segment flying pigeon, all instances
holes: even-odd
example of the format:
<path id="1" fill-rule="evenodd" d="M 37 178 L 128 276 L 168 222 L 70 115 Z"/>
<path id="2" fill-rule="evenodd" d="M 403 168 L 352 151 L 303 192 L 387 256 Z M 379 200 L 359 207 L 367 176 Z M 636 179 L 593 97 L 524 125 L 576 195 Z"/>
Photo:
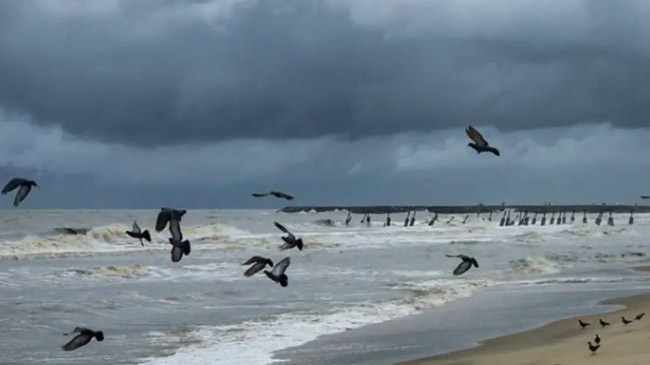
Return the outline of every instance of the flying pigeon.
<path id="1" fill-rule="evenodd" d="M 465 131 L 468 136 L 473 142 L 468 143 L 468 146 L 474 149 L 478 153 L 486 152 L 490 152 L 498 156 L 500 155 L 499 150 L 493 147 L 490 147 L 488 143 L 483 137 L 475 128 L 470 125 L 466 127 Z"/>
<path id="2" fill-rule="evenodd" d="M 6 184 L 2 190 L 2 194 L 6 194 L 18 188 L 19 188 L 17 193 L 13 202 L 13 206 L 16 207 L 24 200 L 31 190 L 33 186 L 39 187 L 35 181 L 29 180 L 22 178 L 14 178 Z"/>

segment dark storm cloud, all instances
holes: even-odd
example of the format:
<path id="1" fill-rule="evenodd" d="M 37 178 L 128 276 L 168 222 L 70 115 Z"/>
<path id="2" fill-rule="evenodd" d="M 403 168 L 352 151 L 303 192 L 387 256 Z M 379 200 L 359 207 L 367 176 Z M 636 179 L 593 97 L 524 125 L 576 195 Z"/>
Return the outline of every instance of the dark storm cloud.
<path id="1" fill-rule="evenodd" d="M 503 130 L 527 129 L 606 120 L 619 127 L 650 125 L 650 104 L 645 100 L 650 91 L 648 45 L 649 28 L 642 20 L 648 6 L 643 2 L 579 1 L 554 3 L 560 11 L 538 2 L 519 2 L 506 20 L 493 9 L 509 10 L 512 2 L 496 1 L 485 11 L 481 2 L 444 1 L 420 2 L 375 1 L 371 7 L 354 8 L 364 1 L 351 1 L 345 7 L 333 0 L 183 2 L 161 1 L 108 1 L 92 5 L 74 1 L 8 1 L 0 3 L 0 107 L 30 116 L 33 124 L 58 125 L 71 134 L 119 143 L 154 145 L 225 140 L 236 138 L 301 138 L 343 133 L 353 138 L 410 131 L 427 131 L 473 124 L 491 124 Z M 373 17 L 383 6 L 391 9 L 389 16 Z"/>

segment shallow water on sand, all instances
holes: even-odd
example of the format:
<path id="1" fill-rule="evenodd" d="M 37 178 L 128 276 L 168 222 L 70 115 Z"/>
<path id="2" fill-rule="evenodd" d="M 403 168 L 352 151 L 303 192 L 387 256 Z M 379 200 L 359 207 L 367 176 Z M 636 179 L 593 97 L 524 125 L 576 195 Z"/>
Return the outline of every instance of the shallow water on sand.
<path id="1" fill-rule="evenodd" d="M 394 227 L 384 227 L 378 216 L 370 227 L 361 223 L 356 215 L 348 228 L 343 223 L 346 212 L 315 214 L 286 214 L 269 211 L 189 211 L 182 221 L 184 235 L 192 241 L 192 253 L 176 265 L 170 261 L 166 232 L 152 234 L 154 242 L 143 248 L 124 234 L 135 217 L 143 229 L 152 227 L 157 211 L 44 211 L 0 210 L 0 322 L 3 329 L 0 340 L 1 363 L 32 364 L 233 364 L 271 364 L 277 351 L 281 357 L 302 356 L 303 365 L 327 344 L 326 338 L 353 336 L 364 346 L 353 347 L 351 340 L 344 360 L 332 360 L 328 363 L 362 363 L 373 338 L 408 332 L 403 327 L 380 324 L 443 309 L 444 302 L 481 306 L 471 296 L 524 291 L 562 298 L 564 291 L 583 292 L 589 300 L 615 289 L 648 287 L 647 279 L 624 268 L 646 261 L 645 237 L 650 231 L 650 216 L 638 215 L 634 226 L 627 226 L 627 217 L 619 217 L 619 226 L 563 225 L 505 228 L 472 216 L 467 224 L 427 226 L 424 213 L 414 227 L 402 227 L 404 215 L 393 215 Z M 249 279 L 242 276 L 246 268 L 239 264 L 253 255 L 267 256 L 275 262 L 290 255 L 289 287 L 283 289 L 261 273 Z M 61 334 L 79 325 L 105 331 L 105 342 L 90 344 L 72 353 L 59 349 L 69 338 Z M 305 250 L 280 251 L 281 239 L 272 222 L 277 219 L 305 240 Z M 450 274 L 459 261 L 443 255 L 463 253 L 477 257 L 480 265 L 459 278 Z M 86 235 L 66 235 L 55 232 L 56 227 L 88 228 Z M 402 351 L 396 348 L 379 356 L 388 359 Z M 299 347 L 326 334 L 334 334 L 304 347 Z M 455 337 L 456 347 L 472 340 Z M 440 343 L 440 351 L 453 345 Z M 522 296 L 512 295 L 513 300 L 525 300 Z M 415 344 L 401 343 L 401 349 Z"/>

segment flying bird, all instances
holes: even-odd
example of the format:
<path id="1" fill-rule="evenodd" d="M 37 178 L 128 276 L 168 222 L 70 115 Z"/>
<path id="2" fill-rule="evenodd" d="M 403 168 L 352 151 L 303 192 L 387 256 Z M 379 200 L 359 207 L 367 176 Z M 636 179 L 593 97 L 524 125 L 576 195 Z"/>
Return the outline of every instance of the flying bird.
<path id="1" fill-rule="evenodd" d="M 606 322 L 601 319 L 599 319 L 599 322 L 600 324 L 603 328 L 609 326 L 610 324 L 611 323 Z"/>
<path id="2" fill-rule="evenodd" d="M 644 317 L 645 313 L 645 312 L 638 314 L 635 318 L 635 320 L 640 320 Z"/>
<path id="3" fill-rule="evenodd" d="M 600 345 L 595 345 L 595 346 L 590 342 L 588 342 L 589 349 L 591 352 L 593 356 L 600 347 Z"/>
<path id="4" fill-rule="evenodd" d="M 260 256 L 254 256 L 241 265 L 249 265 L 254 264 L 245 271 L 244 276 L 248 277 L 252 276 L 260 271 L 265 268 L 267 264 L 271 267 L 275 266 L 271 260 Z"/>
<path id="5" fill-rule="evenodd" d="M 268 193 L 253 193 L 252 196 L 255 197 L 265 197 L 271 195 L 277 198 L 279 198 L 288 200 L 292 200 L 295 198 L 292 196 L 281 192 L 271 191 Z"/>
<path id="6" fill-rule="evenodd" d="M 6 184 L 2 190 L 2 194 L 6 194 L 18 188 L 19 188 L 17 193 L 13 202 L 13 206 L 16 207 L 24 200 L 31 190 L 33 186 L 39 187 L 35 181 L 29 180 L 22 178 L 14 178 Z"/>
<path id="7" fill-rule="evenodd" d="M 125 233 L 131 237 L 134 238 L 139 239 L 139 240 L 141 244 L 143 248 L 144 246 L 142 239 L 144 239 L 143 238 L 149 242 L 151 242 L 151 238 L 150 234 L 148 230 L 141 231 L 141 229 L 138 225 L 136 221 L 134 220 L 133 224 L 132 229 L 131 231 L 126 231 Z"/>
<path id="8" fill-rule="evenodd" d="M 298 247 L 299 251 L 303 249 L 303 242 L 301 238 L 298 238 L 285 227 L 281 224 L 277 222 L 273 222 L 278 229 L 287 234 L 287 236 L 283 236 L 281 237 L 285 243 L 281 248 L 281 250 L 292 249 L 290 248 Z"/>
<path id="9" fill-rule="evenodd" d="M 483 152 L 490 152 L 496 155 L 496 156 L 500 156 L 498 149 L 489 146 L 489 144 L 483 137 L 475 128 L 470 125 L 466 127 L 465 131 L 468 136 L 473 142 L 468 143 L 468 146 L 472 148 L 479 154 Z"/>
<path id="10" fill-rule="evenodd" d="M 290 264 L 290 257 L 286 257 L 274 266 L 271 271 L 265 270 L 264 272 L 270 279 L 284 287 L 288 286 L 288 278 L 285 272 Z"/>
<path id="11" fill-rule="evenodd" d="M 628 324 L 633 322 L 633 321 L 625 319 L 625 317 L 623 316 L 621 316 L 622 323 L 625 325 L 629 325 Z"/>
<path id="12" fill-rule="evenodd" d="M 478 262 L 475 259 L 475 258 L 464 255 L 460 254 L 462 255 L 446 255 L 447 257 L 454 258 L 461 258 L 462 262 L 457 266 L 453 272 L 454 275 L 461 275 L 470 269 L 473 265 L 477 268 L 479 268 Z"/>
<path id="13" fill-rule="evenodd" d="M 191 248 L 189 240 L 183 240 L 183 235 L 180 227 L 180 223 L 182 215 L 185 214 L 185 210 L 181 215 L 181 211 L 172 211 L 169 216 L 168 222 L 171 236 L 169 239 L 169 243 L 173 246 L 171 252 L 171 256 L 172 262 L 177 262 L 181 260 L 184 255 L 189 255 L 191 251 Z"/>
<path id="14" fill-rule="evenodd" d="M 66 351 L 71 351 L 83 346 L 87 344 L 94 338 L 100 342 L 104 340 L 103 332 L 99 331 L 95 331 L 85 328 L 76 327 L 72 332 L 63 335 L 69 335 L 75 333 L 79 333 L 70 341 L 61 347 Z"/>
<path id="15" fill-rule="evenodd" d="M 173 218 L 181 222 L 183 216 L 188 210 L 178 210 L 173 208 L 165 207 L 160 210 L 157 216 L 155 228 L 156 232 L 160 232 L 166 228 L 168 222 Z"/>
<path id="16" fill-rule="evenodd" d="M 584 329 L 590 325 L 592 324 L 590 323 L 584 322 L 580 319 L 579 318 L 579 323 L 582 328 L 583 329 Z"/>
<path id="17" fill-rule="evenodd" d="M 600 344 L 601 340 L 601 339 L 598 334 L 597 334 L 594 340 L 594 341 L 596 344 Z"/>

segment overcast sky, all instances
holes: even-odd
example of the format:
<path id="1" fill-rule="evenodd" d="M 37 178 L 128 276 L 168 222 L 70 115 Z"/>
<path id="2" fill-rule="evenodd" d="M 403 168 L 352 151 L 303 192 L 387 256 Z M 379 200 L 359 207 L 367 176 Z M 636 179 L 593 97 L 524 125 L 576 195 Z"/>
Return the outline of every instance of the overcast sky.
<path id="1" fill-rule="evenodd" d="M 152 208 L 168 205 L 191 208 L 281 207 L 284 201 L 251 199 L 250 192 L 277 189 L 297 195 L 294 204 L 435 204 L 588 202 L 635 203 L 640 194 L 650 194 L 650 21 L 650 1 L 549 0 L 545 1 L 471 0 L 151 0 L 18 0 L 0 1 L 0 177 L 6 181 L 15 175 L 35 179 L 41 186 L 25 202 L 23 207 Z M 468 123 L 477 127 L 502 156 L 474 153 L 463 130 Z M 0 203 L 10 207 L 12 197 L 3 197 Z"/>

